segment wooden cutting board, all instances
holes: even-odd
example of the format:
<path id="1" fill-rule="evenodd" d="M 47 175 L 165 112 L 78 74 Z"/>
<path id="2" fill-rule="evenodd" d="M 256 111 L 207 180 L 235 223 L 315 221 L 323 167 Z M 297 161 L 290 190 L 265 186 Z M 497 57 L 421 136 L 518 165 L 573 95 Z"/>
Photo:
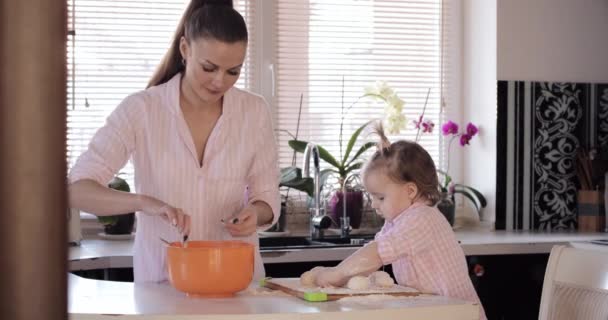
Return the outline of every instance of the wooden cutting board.
<path id="1" fill-rule="evenodd" d="M 261 281 L 261 286 L 275 290 L 279 290 L 291 295 L 307 301 L 314 302 L 332 301 L 351 296 L 360 296 L 380 294 L 395 296 L 417 296 L 423 293 L 412 288 L 396 285 L 389 288 L 372 288 L 365 290 L 355 290 L 344 288 L 335 288 L 305 287 L 300 284 L 300 278 L 266 278 Z"/>

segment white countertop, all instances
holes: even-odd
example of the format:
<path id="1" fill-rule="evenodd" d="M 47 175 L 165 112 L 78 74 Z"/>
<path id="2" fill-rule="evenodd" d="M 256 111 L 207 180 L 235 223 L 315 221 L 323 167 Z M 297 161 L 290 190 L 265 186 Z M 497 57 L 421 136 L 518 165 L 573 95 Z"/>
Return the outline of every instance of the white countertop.
<path id="1" fill-rule="evenodd" d="M 154 283 L 136 284 L 123 282 L 101 281 L 86 279 L 69 274 L 68 311 L 72 320 L 91 319 L 242 319 L 254 320 L 290 319 L 355 319 L 368 320 L 372 317 L 379 319 L 478 319 L 479 308 L 476 304 L 439 296 L 401 297 L 360 297 L 328 302 L 307 302 L 279 292 L 273 292 L 253 286 L 231 298 L 204 299 L 198 298 L 191 298 L 176 290 L 169 283 Z"/>
<path id="2" fill-rule="evenodd" d="M 596 251 L 600 251 L 608 253 L 608 245 L 605 243 L 601 244 L 593 243 L 586 241 L 580 241 L 578 242 L 572 242 L 571 241 L 570 246 L 581 249 Z"/>
<path id="3" fill-rule="evenodd" d="M 574 231 L 559 231 L 555 232 L 539 231 L 516 231 L 494 230 L 490 231 L 476 230 L 465 230 L 461 231 L 457 231 L 456 235 L 466 255 L 490 255 L 513 254 L 522 254 L 549 253 L 554 245 L 565 245 L 571 242 L 581 242 L 599 239 L 608 239 L 608 233 L 581 233 Z"/>
<path id="4" fill-rule="evenodd" d="M 471 229 L 469 230 L 456 230 L 456 235 L 466 255 L 488 255 L 549 253 L 553 245 L 563 245 L 572 242 L 582 242 L 599 239 L 608 239 L 608 233 L 549 232 L 531 231 L 498 231 L 483 229 Z M 82 241 L 80 246 L 73 246 L 69 248 L 69 270 L 103 269 L 109 268 L 132 267 L 133 245 L 133 240 L 120 241 L 115 240 L 87 239 Z M 262 256 L 264 263 L 305 262 L 316 261 L 337 261 L 342 260 L 354 252 L 359 247 L 333 247 L 331 248 L 318 248 L 290 249 L 266 251 L 262 249 Z"/>

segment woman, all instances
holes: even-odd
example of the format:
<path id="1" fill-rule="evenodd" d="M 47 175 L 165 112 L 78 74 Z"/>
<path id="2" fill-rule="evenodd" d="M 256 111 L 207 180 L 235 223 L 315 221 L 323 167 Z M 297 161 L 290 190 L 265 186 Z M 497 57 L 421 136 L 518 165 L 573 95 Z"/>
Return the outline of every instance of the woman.
<path id="1" fill-rule="evenodd" d="M 106 124 L 94 136 L 87 151 L 82 154 L 70 172 L 70 206 L 99 215 L 111 215 L 137 211 L 137 229 L 134 251 L 134 276 L 136 282 L 167 280 L 165 251 L 159 238 L 176 241 L 188 234 L 190 239 L 207 240 L 238 239 L 257 244 L 257 229 L 268 227 L 278 220 L 279 211 L 278 172 L 276 146 L 268 106 L 262 98 L 234 87 L 245 58 L 247 43 L 247 29 L 243 18 L 232 6 L 232 1 L 194 1 L 188 6 L 179 24 L 171 47 L 145 90 L 127 97 L 108 118 Z M 104 187 L 130 158 L 134 162 L 136 194 L 117 191 Z M 254 280 L 264 276 L 263 264 L 257 251 Z"/>

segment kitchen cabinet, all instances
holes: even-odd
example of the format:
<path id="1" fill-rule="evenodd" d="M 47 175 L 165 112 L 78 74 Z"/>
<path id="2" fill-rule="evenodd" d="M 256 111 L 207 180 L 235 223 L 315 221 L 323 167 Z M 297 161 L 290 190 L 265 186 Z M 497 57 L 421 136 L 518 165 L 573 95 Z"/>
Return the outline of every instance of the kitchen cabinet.
<path id="1" fill-rule="evenodd" d="M 71 273 L 80 277 L 89 279 L 100 280 L 104 280 L 124 282 L 133 282 L 134 280 L 133 270 L 132 266 L 127 268 L 109 268 L 101 269 L 81 270 L 71 271 Z"/>
<path id="2" fill-rule="evenodd" d="M 539 308 L 544 276 L 549 254 L 521 254 L 517 255 L 498 255 L 468 256 L 467 261 L 469 268 L 469 274 L 487 315 L 489 319 L 538 319 Z"/>

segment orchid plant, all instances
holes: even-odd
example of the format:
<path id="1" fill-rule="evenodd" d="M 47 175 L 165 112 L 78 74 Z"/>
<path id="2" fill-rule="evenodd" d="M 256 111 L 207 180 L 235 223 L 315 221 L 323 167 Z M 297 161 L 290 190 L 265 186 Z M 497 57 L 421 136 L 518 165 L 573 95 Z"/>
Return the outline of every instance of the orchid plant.
<path id="1" fill-rule="evenodd" d="M 364 93 L 345 109 L 343 103 L 341 110 L 341 119 L 338 139 L 339 145 L 339 153 L 338 157 L 334 156 L 321 146 L 318 145 L 320 157 L 332 167 L 321 172 L 322 185 L 329 175 L 334 174 L 338 176 L 339 183 L 342 185 L 353 171 L 360 169 L 364 162 L 363 160 L 359 159 L 369 148 L 375 146 L 375 142 L 368 142 L 362 145 L 357 151 L 353 153 L 353 149 L 362 131 L 372 121 L 369 121 L 358 127 L 350 137 L 347 144 L 344 147 L 343 136 L 343 129 L 345 117 L 349 110 L 353 107 L 360 101 L 365 98 L 385 104 L 385 116 L 384 121 L 388 134 L 395 134 L 406 127 L 407 120 L 403 112 L 403 108 L 405 103 L 391 87 L 385 82 L 376 82 L 375 85 L 364 88 Z M 295 139 L 288 142 L 289 146 L 296 151 L 303 153 L 308 143 L 309 142 Z M 342 98 L 344 95 L 344 79 L 342 85 Z"/>
<path id="2" fill-rule="evenodd" d="M 468 123 L 465 130 L 460 133 L 458 124 L 449 120 L 441 126 L 442 135 L 449 138 L 447 154 L 447 167 L 445 171 L 439 169 L 438 172 L 442 177 L 441 182 L 439 187 L 441 192 L 454 199 L 454 194 L 459 193 L 471 200 L 478 212 L 488 204 L 485 198 L 477 189 L 466 185 L 454 183 L 452 178 L 449 173 L 450 155 L 451 148 L 454 141 L 458 140 L 461 147 L 468 146 L 471 140 L 478 132 L 478 127 L 471 122 Z M 426 103 L 422 113 L 418 119 L 413 121 L 413 125 L 417 130 L 416 141 L 418 141 L 420 133 L 432 133 L 435 125 L 432 120 L 424 118 L 424 114 L 426 107 Z"/>
<path id="3" fill-rule="evenodd" d="M 442 134 L 445 136 L 451 136 L 448 143 L 447 160 L 447 166 L 446 171 L 438 171 L 443 177 L 443 182 L 440 186 L 441 191 L 453 196 L 455 193 L 459 193 L 471 200 L 478 212 L 488 204 L 485 198 L 479 191 L 472 187 L 466 185 L 454 183 L 452 178 L 449 174 L 450 154 L 451 148 L 454 141 L 458 140 L 461 147 L 467 146 L 471 140 L 478 132 L 477 126 L 470 122 L 467 124 L 466 128 L 463 132 L 459 132 L 459 126 L 451 120 L 442 125 Z"/>
<path id="4" fill-rule="evenodd" d="M 348 216 L 350 226 L 355 229 L 360 227 L 364 193 L 357 188 L 360 187 L 357 171 L 361 168 L 364 162 L 361 158 L 367 150 L 375 146 L 375 142 L 363 143 L 358 149 L 354 149 L 358 139 L 364 129 L 371 121 L 365 123 L 356 129 L 348 139 L 345 145 L 344 140 L 344 120 L 351 108 L 364 99 L 384 104 L 384 124 L 389 134 L 395 134 L 406 127 L 407 120 L 403 112 L 404 102 L 392 88 L 385 82 L 378 82 L 374 85 L 364 89 L 364 93 L 345 109 L 344 101 L 344 78 L 342 84 L 342 93 L 341 116 L 338 138 L 339 153 L 335 156 L 323 147 L 317 144 L 320 158 L 331 166 L 320 172 L 320 181 L 321 187 L 325 186 L 329 177 L 334 175 L 337 179 L 337 183 L 331 183 L 323 192 L 329 196 L 328 211 L 333 220 L 335 225 L 339 225 L 338 220 L 344 215 Z M 296 138 L 288 142 L 289 146 L 297 152 L 304 152 L 308 142 Z M 345 205 L 346 201 L 350 205 Z"/>
<path id="5" fill-rule="evenodd" d="M 385 112 L 384 125 L 389 134 L 399 134 L 400 131 L 406 128 L 407 120 L 406 116 L 403 113 L 403 108 L 405 103 L 391 87 L 385 81 L 377 81 L 374 86 L 365 87 L 365 94 L 361 97 L 371 97 L 376 99 L 385 103 Z"/>

